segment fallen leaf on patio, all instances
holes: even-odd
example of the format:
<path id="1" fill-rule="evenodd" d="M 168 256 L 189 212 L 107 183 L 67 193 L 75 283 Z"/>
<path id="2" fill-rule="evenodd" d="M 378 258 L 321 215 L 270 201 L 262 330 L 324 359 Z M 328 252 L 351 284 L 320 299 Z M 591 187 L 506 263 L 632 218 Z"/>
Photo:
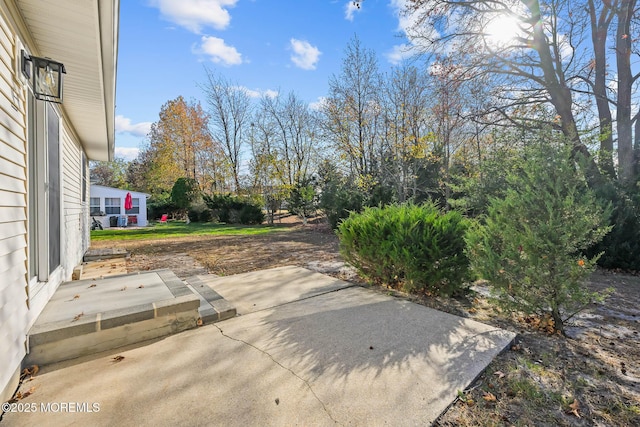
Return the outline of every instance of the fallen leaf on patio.
<path id="1" fill-rule="evenodd" d="M 79 299 L 80 297 L 79 293 L 78 295 L 77 293 L 76 295 L 74 295 L 73 299 L 76 300 L 74 299 Z"/>
<path id="2" fill-rule="evenodd" d="M 94 283 L 92 284 L 87 288 L 93 288 L 97 286 L 98 285 Z"/>
<path id="3" fill-rule="evenodd" d="M 577 399 L 574 399 L 573 403 L 569 405 L 569 407 L 570 409 L 566 411 L 568 414 L 572 414 L 576 416 L 577 418 L 581 418 L 581 417 L 578 411 L 579 407 L 579 403 L 578 403 Z"/>
<path id="4" fill-rule="evenodd" d="M 144 288 L 144 285 L 142 284 L 138 286 L 138 289 Z"/>
<path id="5" fill-rule="evenodd" d="M 124 287 L 119 290 L 121 291 L 125 291 L 127 288 L 127 286 L 124 286 Z"/>
<path id="6" fill-rule="evenodd" d="M 37 365 L 32 365 L 31 367 L 23 369 L 21 375 L 21 379 L 25 380 L 24 379 L 29 376 L 34 377 L 32 376 L 36 375 L 39 370 L 39 366 Z"/>
<path id="7" fill-rule="evenodd" d="M 201 326 L 203 325 L 203 321 L 202 318 L 198 318 L 197 321 L 197 326 Z"/>
<path id="8" fill-rule="evenodd" d="M 31 387 L 29 390 L 22 394 L 22 399 L 23 399 L 29 396 L 35 392 L 36 387 L 34 386 L 35 387 Z"/>
<path id="9" fill-rule="evenodd" d="M 115 364 L 116 363 L 122 361 L 125 357 L 120 355 L 116 356 L 112 358 Z"/>
<path id="10" fill-rule="evenodd" d="M 78 314 L 74 317 L 73 321 L 78 321 L 83 315 L 84 317 L 84 313 L 82 312 Z"/>
<path id="11" fill-rule="evenodd" d="M 278 397 L 277 399 L 276 397 L 275 401 L 276 405 L 279 405 L 279 401 L 280 402 Z"/>
<path id="12" fill-rule="evenodd" d="M 497 371 L 492 374 L 496 376 L 500 379 L 504 378 L 505 376 L 505 374 L 501 371 Z"/>
<path id="13" fill-rule="evenodd" d="M 488 402 L 494 402 L 497 400 L 495 396 L 495 395 L 490 392 L 485 392 L 483 395 L 483 399 Z"/>

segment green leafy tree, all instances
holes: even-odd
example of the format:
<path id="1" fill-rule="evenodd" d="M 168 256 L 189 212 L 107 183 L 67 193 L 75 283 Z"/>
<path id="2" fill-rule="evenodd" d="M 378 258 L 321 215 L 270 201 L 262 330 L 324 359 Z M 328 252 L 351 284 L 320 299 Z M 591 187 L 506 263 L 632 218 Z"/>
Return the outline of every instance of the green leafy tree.
<path id="1" fill-rule="evenodd" d="M 195 179 L 182 177 L 177 179 L 171 191 L 171 200 L 176 207 L 186 213 L 191 206 L 199 200 L 201 194 L 197 183 Z"/>
<path id="2" fill-rule="evenodd" d="M 122 158 L 115 158 L 112 162 L 102 161 L 96 161 L 91 163 L 90 168 L 90 178 L 91 182 L 97 185 L 123 189 L 130 189 L 127 180 L 127 170 L 129 163 Z"/>
<path id="3" fill-rule="evenodd" d="M 609 232 L 608 220 L 611 208 L 600 205 L 593 191 L 588 188 L 584 175 L 570 158 L 570 150 L 549 142 L 534 145 L 525 150 L 523 166 L 507 174 L 507 194 L 501 199 L 496 198 L 491 201 L 485 221 L 468 234 L 467 239 L 469 257 L 476 272 L 483 278 L 489 281 L 501 304 L 508 309 L 551 317 L 556 331 L 563 333 L 565 322 L 592 302 L 606 296 L 588 290 L 583 284 L 594 269 L 600 255 L 586 257 L 585 251 Z"/>
<path id="4" fill-rule="evenodd" d="M 316 212 L 316 195 L 314 186 L 312 181 L 309 180 L 305 183 L 300 183 L 295 185 L 289 194 L 288 203 L 288 207 L 290 212 L 302 218 L 304 226 L 307 224 L 307 218 Z"/>

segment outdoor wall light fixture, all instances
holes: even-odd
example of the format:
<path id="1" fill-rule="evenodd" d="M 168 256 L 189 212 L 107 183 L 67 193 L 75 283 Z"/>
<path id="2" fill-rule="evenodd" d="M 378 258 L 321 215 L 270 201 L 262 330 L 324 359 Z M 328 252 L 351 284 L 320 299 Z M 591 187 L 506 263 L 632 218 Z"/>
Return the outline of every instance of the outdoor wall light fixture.
<path id="1" fill-rule="evenodd" d="M 47 58 L 43 58 L 29 55 L 22 49 L 22 71 L 26 78 L 32 82 L 32 88 L 37 99 L 56 103 L 62 103 L 62 74 L 66 74 L 65 68 L 63 64 Z"/>

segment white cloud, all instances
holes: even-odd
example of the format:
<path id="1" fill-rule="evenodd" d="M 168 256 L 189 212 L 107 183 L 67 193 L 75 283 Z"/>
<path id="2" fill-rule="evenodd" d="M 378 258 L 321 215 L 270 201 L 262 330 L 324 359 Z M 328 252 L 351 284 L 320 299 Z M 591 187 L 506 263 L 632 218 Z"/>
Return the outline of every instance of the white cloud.
<path id="1" fill-rule="evenodd" d="M 221 64 L 227 66 L 238 65 L 244 62 L 240 53 L 232 46 L 226 45 L 224 40 L 220 38 L 209 36 L 203 36 L 201 39 L 201 44 L 197 52 L 207 55 L 212 62 Z"/>
<path id="2" fill-rule="evenodd" d="M 274 90 L 268 89 L 264 91 L 263 90 L 263 95 L 270 98 L 276 98 L 279 94 L 279 92 Z"/>
<path id="3" fill-rule="evenodd" d="M 417 17 L 416 15 L 411 13 L 407 13 L 407 0 L 391 0 L 390 4 L 394 12 L 398 19 L 398 30 L 399 30 L 406 34 L 414 25 L 416 23 Z"/>
<path id="4" fill-rule="evenodd" d="M 127 133 L 138 137 L 142 137 L 146 136 L 149 132 L 151 127 L 152 122 L 143 122 L 132 124 L 130 119 L 120 115 L 115 116 L 115 129 L 117 133 Z"/>
<path id="5" fill-rule="evenodd" d="M 322 97 L 318 97 L 317 101 L 309 103 L 309 108 L 314 111 L 321 111 L 323 108 L 327 103 L 327 99 L 328 98 L 320 96 Z"/>
<path id="6" fill-rule="evenodd" d="M 274 98 L 278 96 L 278 92 L 274 90 L 268 89 L 266 90 L 252 89 L 242 86 L 237 86 L 233 89 L 240 91 L 243 91 L 248 97 L 256 99 L 264 96 Z"/>
<path id="7" fill-rule="evenodd" d="M 353 21 L 354 17 L 354 13 L 358 12 L 360 11 L 362 6 L 362 2 L 358 2 L 357 5 L 353 0 L 349 0 L 345 5 L 345 19 L 350 20 L 348 21 Z"/>
<path id="8" fill-rule="evenodd" d="M 228 27 L 231 17 L 227 9 L 234 6 L 238 0 L 152 0 L 151 4 L 159 9 L 164 18 L 189 30 L 195 33 L 200 33 L 203 27 L 211 27 L 219 30 L 223 30 Z"/>
<path id="9" fill-rule="evenodd" d="M 403 61 L 413 56 L 415 53 L 412 45 L 404 44 L 400 44 L 402 45 L 397 45 L 393 46 L 392 50 L 386 53 L 385 55 L 387 59 L 391 64 L 396 65 L 400 64 Z"/>
<path id="10" fill-rule="evenodd" d="M 139 148 L 123 147 L 116 147 L 115 150 L 115 157 L 118 158 L 122 158 L 127 161 L 129 161 L 133 160 L 138 157 L 139 152 Z"/>
<path id="11" fill-rule="evenodd" d="M 290 46 L 293 51 L 291 57 L 291 61 L 298 67 L 305 70 L 314 70 L 321 54 L 320 50 L 316 47 L 311 45 L 309 42 L 292 38 L 290 41 Z"/>

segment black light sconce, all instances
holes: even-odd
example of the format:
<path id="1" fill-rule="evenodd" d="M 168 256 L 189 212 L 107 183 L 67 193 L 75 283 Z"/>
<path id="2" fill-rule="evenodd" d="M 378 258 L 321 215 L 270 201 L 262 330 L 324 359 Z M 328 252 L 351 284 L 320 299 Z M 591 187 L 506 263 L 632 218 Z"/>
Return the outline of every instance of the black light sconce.
<path id="1" fill-rule="evenodd" d="M 63 81 L 62 74 L 66 74 L 65 66 L 62 63 L 46 58 L 31 56 L 22 49 L 22 71 L 26 78 L 32 82 L 32 88 L 37 99 L 56 103 L 62 103 L 62 95 Z"/>

